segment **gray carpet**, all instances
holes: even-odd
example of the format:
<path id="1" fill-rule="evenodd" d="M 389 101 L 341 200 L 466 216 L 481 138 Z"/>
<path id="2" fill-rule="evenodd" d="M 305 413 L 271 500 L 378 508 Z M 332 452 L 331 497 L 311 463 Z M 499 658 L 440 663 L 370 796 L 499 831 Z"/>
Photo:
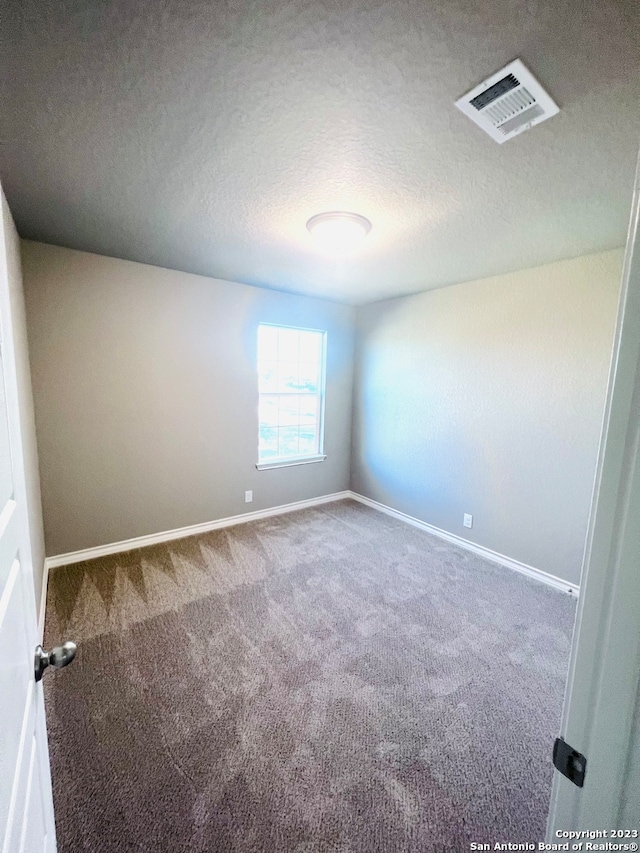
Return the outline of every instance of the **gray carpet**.
<path id="1" fill-rule="evenodd" d="M 470 842 L 537 841 L 543 838 L 552 775 L 551 750 L 558 729 L 575 607 L 574 599 L 352 501 L 344 501 L 52 571 L 47 610 L 47 646 L 67 637 L 79 643 L 78 659 L 67 670 L 45 676 L 59 853 L 190 852 L 376 853 L 468 851 Z"/>

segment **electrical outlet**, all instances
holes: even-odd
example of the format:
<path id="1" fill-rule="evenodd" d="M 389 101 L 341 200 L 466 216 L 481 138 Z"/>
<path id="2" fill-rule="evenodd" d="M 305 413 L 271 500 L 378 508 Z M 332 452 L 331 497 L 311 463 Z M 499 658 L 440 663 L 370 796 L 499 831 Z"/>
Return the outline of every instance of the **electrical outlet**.
<path id="1" fill-rule="evenodd" d="M 463 525 L 467 528 L 472 528 L 473 524 L 473 516 L 470 514 L 465 513 L 463 517 Z"/>
<path id="2" fill-rule="evenodd" d="M 245 503 L 249 503 L 253 501 L 253 494 L 252 490 L 248 490 L 246 491 L 245 492 Z"/>

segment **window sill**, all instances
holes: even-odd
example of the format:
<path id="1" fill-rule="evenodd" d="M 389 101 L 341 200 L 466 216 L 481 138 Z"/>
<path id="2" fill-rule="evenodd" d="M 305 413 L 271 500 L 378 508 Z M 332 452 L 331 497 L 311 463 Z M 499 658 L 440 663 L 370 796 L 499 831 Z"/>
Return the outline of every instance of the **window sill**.
<path id="1" fill-rule="evenodd" d="M 273 468 L 288 467 L 325 461 L 326 457 L 325 453 L 318 455 L 294 458 L 279 459 L 273 461 L 256 463 L 256 468 L 259 470 L 264 470 Z"/>

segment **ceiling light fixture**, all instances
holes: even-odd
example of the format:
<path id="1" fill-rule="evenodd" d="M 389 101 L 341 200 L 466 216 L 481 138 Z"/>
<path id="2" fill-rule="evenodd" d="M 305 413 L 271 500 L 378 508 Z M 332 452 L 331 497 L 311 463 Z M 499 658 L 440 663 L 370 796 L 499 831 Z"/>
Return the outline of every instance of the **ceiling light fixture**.
<path id="1" fill-rule="evenodd" d="M 313 216 L 307 222 L 307 228 L 314 238 L 323 249 L 336 253 L 342 253 L 348 251 L 364 239 L 371 229 L 371 222 L 363 216 L 355 213 L 337 211 L 321 213 Z"/>

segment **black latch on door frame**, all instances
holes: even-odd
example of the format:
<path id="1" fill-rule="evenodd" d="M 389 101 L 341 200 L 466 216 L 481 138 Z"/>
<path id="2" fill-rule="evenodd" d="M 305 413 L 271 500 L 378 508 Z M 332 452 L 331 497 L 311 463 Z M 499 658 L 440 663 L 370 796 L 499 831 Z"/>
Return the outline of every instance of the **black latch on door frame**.
<path id="1" fill-rule="evenodd" d="M 578 787 L 583 788 L 586 769 L 587 759 L 565 742 L 562 737 L 558 737 L 555 742 L 553 750 L 553 764 L 557 769 Z"/>

